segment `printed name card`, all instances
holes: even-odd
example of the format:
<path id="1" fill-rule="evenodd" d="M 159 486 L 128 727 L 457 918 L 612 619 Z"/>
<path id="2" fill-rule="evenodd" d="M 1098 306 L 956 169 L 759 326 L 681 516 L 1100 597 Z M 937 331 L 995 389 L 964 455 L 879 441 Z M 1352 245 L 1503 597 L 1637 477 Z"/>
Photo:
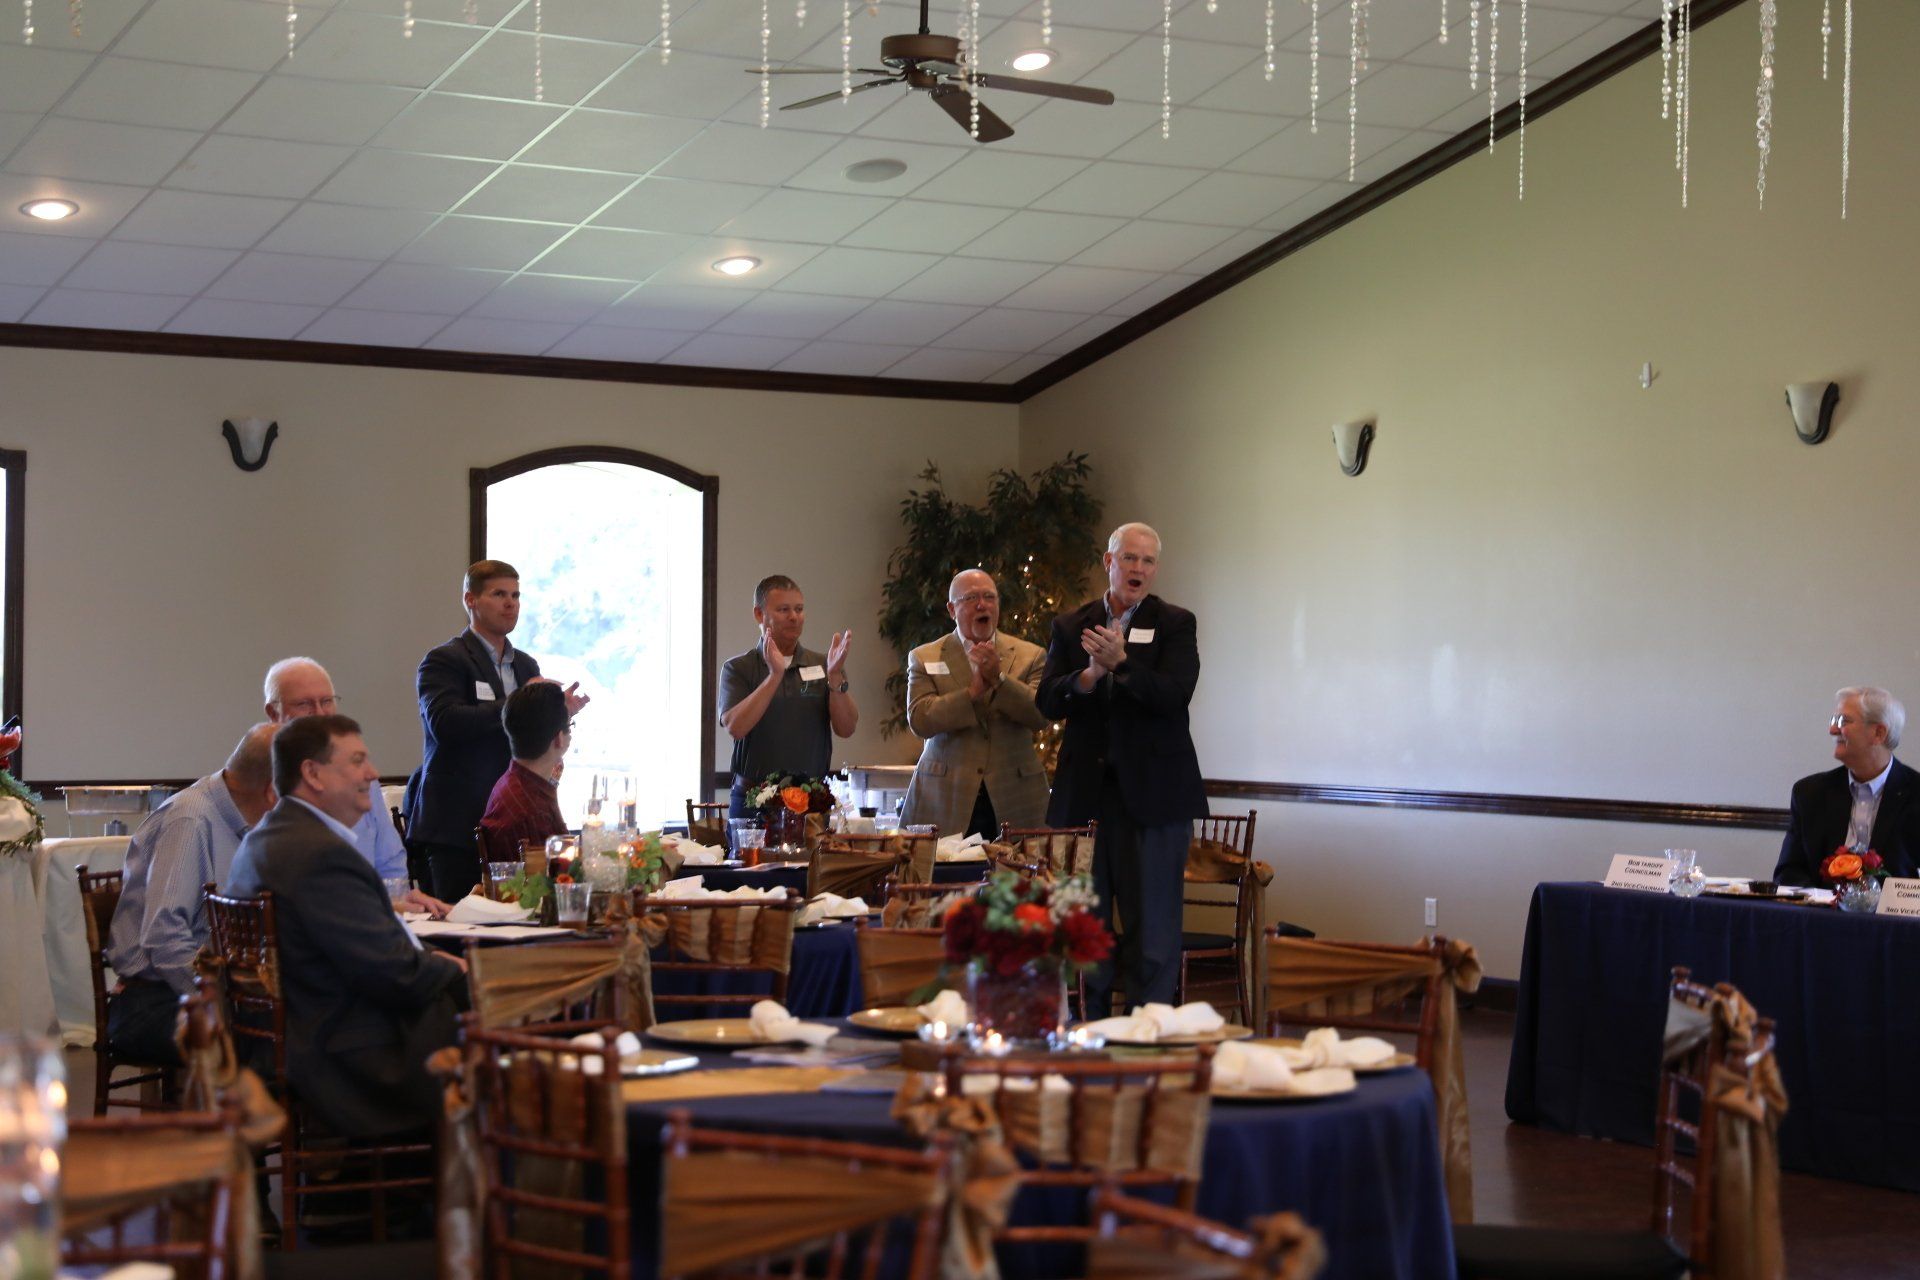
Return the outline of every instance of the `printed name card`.
<path id="1" fill-rule="evenodd" d="M 1900 878 L 1890 877 L 1883 881 L 1878 907 L 1876 913 L 1897 916 L 1920 917 L 1920 878 Z"/>
<path id="2" fill-rule="evenodd" d="M 1666 894 L 1670 887 L 1670 866 L 1665 857 L 1628 854 L 1620 854 L 1614 858 L 1604 883 L 1606 887 L 1653 892 Z"/>

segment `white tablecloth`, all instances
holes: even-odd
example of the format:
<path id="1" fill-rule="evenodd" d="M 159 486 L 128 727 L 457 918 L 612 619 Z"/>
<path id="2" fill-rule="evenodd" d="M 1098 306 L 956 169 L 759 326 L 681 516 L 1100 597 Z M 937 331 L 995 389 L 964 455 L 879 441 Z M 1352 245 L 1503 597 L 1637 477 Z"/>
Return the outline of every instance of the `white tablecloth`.
<path id="1" fill-rule="evenodd" d="M 42 845 L 20 854 L 0 854 L 0 967 L 0 1032 L 23 1032 L 45 1036 L 54 1028 L 54 1004 L 44 943 L 46 847 Z"/>
<path id="2" fill-rule="evenodd" d="M 40 845 L 44 864 L 44 966 L 50 978 L 53 1008 L 64 1043 L 70 1046 L 92 1046 L 95 1041 L 94 1014 L 85 925 L 75 868 L 84 863 L 91 873 L 122 870 L 130 841 L 128 835 L 47 839 Z"/>

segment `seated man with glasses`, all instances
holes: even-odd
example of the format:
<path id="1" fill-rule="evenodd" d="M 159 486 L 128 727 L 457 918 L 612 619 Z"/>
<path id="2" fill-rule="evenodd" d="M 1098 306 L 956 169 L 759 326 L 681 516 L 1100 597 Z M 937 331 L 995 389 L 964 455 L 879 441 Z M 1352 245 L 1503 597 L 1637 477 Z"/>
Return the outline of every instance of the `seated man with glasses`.
<path id="1" fill-rule="evenodd" d="M 950 584 L 947 610 L 955 622 L 955 632 L 910 651 L 908 662 L 907 720 L 914 733 L 926 740 L 902 811 L 903 824 L 934 824 L 943 835 L 976 833 L 994 839 L 1002 822 L 1021 828 L 1043 825 L 1048 799 L 1047 777 L 1035 747 L 1034 734 L 1049 723 L 1034 703 L 1047 655 L 1039 645 L 998 632 L 1000 603 L 993 578 L 980 569 L 969 569 L 957 574 Z"/>
<path id="2" fill-rule="evenodd" d="M 479 825 L 489 850 L 489 861 L 520 861 L 522 843 L 568 833 L 569 828 L 558 805 L 556 784 L 563 760 L 572 742 L 572 728 L 563 691 L 554 683 L 535 683 L 516 690 L 506 698 L 501 716 L 512 753 L 511 763 L 491 791 Z"/>
<path id="3" fill-rule="evenodd" d="M 303 716 L 337 714 L 340 704 L 328 671 L 310 657 L 289 657 L 272 664 L 264 679 L 265 714 L 270 722 L 278 726 Z M 381 879 L 410 879 L 407 852 L 391 817 L 377 776 L 369 786 L 369 808 L 352 828 L 355 846 Z M 404 905 L 444 917 L 448 905 L 414 888 L 403 901 Z"/>
<path id="4" fill-rule="evenodd" d="M 1914 877 L 1920 849 L 1920 803 L 1915 802 L 1916 771 L 1893 758 L 1904 728 L 1905 707 L 1883 688 L 1860 686 L 1840 689 L 1836 695 L 1836 712 L 1827 726 L 1840 767 L 1800 779 L 1792 788 L 1789 824 L 1773 879 L 1780 884 L 1827 887 L 1820 866 L 1839 850 L 1876 853 L 1891 876 Z"/>

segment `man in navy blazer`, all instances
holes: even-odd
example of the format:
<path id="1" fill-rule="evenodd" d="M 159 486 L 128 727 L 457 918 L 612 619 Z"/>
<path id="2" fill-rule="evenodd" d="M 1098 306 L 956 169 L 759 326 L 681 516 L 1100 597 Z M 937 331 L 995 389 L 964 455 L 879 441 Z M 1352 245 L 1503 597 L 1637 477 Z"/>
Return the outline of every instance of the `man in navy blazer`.
<path id="1" fill-rule="evenodd" d="M 1206 797 L 1188 723 L 1188 707 L 1200 673 L 1195 615 L 1150 594 L 1161 551 L 1160 535 L 1144 524 L 1128 523 L 1112 532 L 1102 562 L 1109 582 L 1105 596 L 1055 619 L 1036 705 L 1048 718 L 1066 721 L 1048 813 L 1050 826 L 1078 826 L 1097 818 L 1094 876 L 1101 914 L 1111 923 L 1117 908 L 1121 929 L 1115 956 L 1088 981 L 1089 1017 L 1107 1016 L 1116 973 L 1131 1005 L 1174 1001 L 1178 982 L 1184 874 L 1193 819 L 1207 815 Z"/>
<path id="2" fill-rule="evenodd" d="M 1841 767 L 1801 779 L 1792 788 L 1789 824 L 1773 879 L 1780 884 L 1824 887 L 1829 883 L 1820 873 L 1821 864 L 1841 848 L 1878 853 L 1890 876 L 1913 877 L 1920 857 L 1920 804 L 1915 803 L 1917 772 L 1894 758 L 1906 721 L 1903 705 L 1883 688 L 1862 686 L 1839 689 L 1828 731 L 1834 742 L 1833 755 Z"/>
<path id="3" fill-rule="evenodd" d="M 481 560 L 467 569 L 462 597 L 470 627 L 427 653 L 418 670 L 416 687 L 424 740 L 420 787 L 409 817 L 409 837 L 423 848 L 432 871 L 434 896 L 450 903 L 467 894 L 480 881 L 474 835 L 492 788 L 511 764 L 511 751 L 501 718 L 505 697 L 520 687 L 541 679 L 537 661 L 513 648 L 507 637 L 517 624 L 521 603 L 519 575 L 514 566 L 498 560 Z M 565 689 L 568 716 L 576 714 L 589 700 L 574 685 Z"/>

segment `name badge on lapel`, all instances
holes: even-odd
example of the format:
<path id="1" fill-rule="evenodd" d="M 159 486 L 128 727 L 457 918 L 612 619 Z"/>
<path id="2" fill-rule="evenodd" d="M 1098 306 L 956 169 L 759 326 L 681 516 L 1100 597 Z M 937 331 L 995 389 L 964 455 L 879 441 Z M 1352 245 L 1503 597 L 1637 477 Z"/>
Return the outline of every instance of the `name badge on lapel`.
<path id="1" fill-rule="evenodd" d="M 813 665 L 800 668 L 800 679 L 804 682 L 818 681 L 825 679 L 825 671 L 823 666 Z"/>
<path id="2" fill-rule="evenodd" d="M 950 674 L 948 663 L 938 660 L 926 662 L 925 667 L 926 672 L 930 675 L 946 676 Z"/>
<path id="3" fill-rule="evenodd" d="M 1155 637 L 1155 629 L 1149 628 L 1134 627 L 1130 631 L 1127 638 L 1127 643 L 1142 644 L 1152 644 Z"/>
<path id="4" fill-rule="evenodd" d="M 476 681 L 475 690 L 475 696 L 478 701 L 487 702 L 494 701 L 496 697 L 492 688 L 486 681 Z"/>

